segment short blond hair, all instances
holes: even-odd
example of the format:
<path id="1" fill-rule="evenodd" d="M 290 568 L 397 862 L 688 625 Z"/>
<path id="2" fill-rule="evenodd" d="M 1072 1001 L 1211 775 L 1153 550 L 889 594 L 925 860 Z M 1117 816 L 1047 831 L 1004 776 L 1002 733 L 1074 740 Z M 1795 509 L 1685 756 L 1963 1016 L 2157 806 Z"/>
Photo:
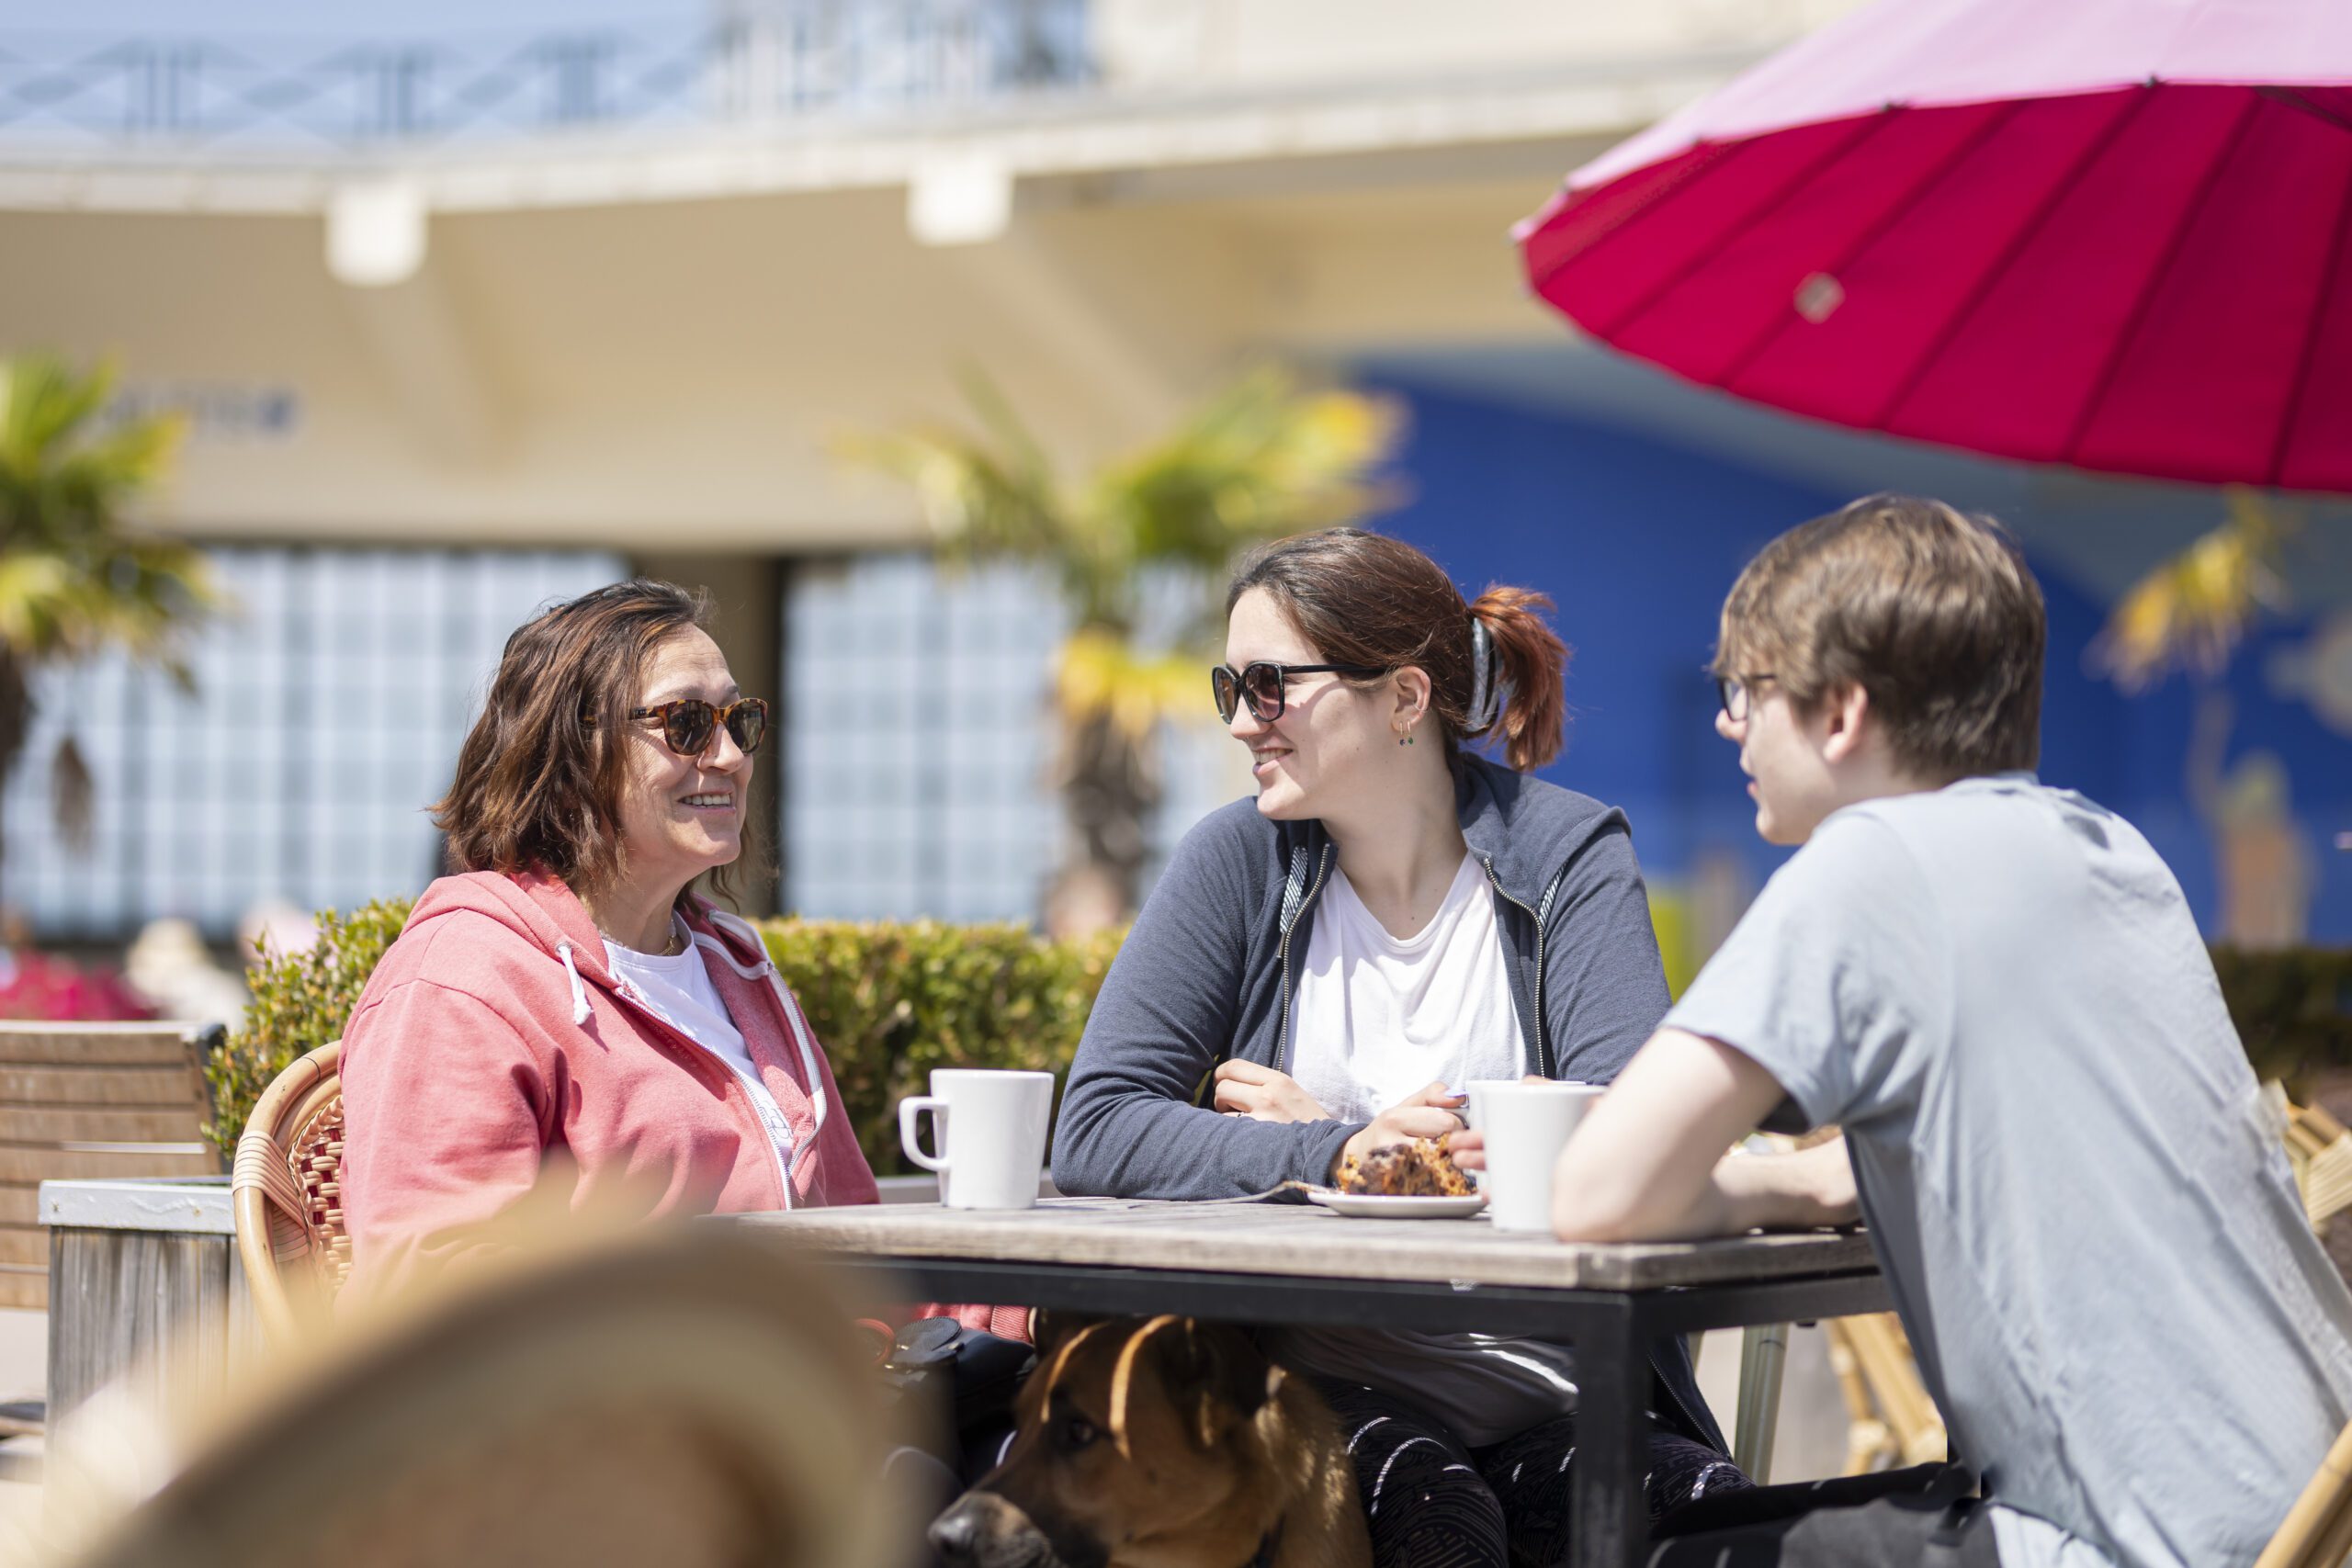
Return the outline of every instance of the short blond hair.
<path id="1" fill-rule="evenodd" d="M 1724 605 L 1714 673 L 1739 680 L 1768 674 L 1801 713 L 1812 713 L 1833 692 L 1856 685 L 1865 692 L 1899 763 L 1918 775 L 1944 780 L 2036 767 L 2047 628 L 2042 594 L 2012 536 L 1990 517 L 1966 515 L 1939 501 L 1881 493 L 1800 525 L 1774 539 L 1740 574 Z"/>

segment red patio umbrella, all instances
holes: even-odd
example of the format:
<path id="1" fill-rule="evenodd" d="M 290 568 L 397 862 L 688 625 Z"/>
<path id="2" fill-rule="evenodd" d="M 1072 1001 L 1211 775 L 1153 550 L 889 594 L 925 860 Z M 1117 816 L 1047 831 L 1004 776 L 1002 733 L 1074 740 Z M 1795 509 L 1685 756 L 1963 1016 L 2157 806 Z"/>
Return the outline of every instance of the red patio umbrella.
<path id="1" fill-rule="evenodd" d="M 1838 423 L 2023 459 L 2188 480 L 2352 492 L 2352 0 L 1878 0 L 1575 173 L 1561 195 L 1518 231 L 1531 286 L 1599 339 L 1704 385 Z"/>

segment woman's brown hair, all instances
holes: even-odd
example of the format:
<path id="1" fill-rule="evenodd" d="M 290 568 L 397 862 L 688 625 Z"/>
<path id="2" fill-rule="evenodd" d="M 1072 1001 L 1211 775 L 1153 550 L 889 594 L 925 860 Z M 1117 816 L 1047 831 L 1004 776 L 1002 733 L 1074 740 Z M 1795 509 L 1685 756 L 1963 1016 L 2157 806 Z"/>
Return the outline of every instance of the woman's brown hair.
<path id="1" fill-rule="evenodd" d="M 659 643 L 684 629 L 704 627 L 711 612 L 707 596 L 662 581 L 634 578 L 548 608 L 509 636 L 481 716 L 462 745 L 452 786 L 432 810 L 453 869 L 508 873 L 543 869 L 578 890 L 609 881 L 625 870 L 619 812 L 626 779 L 625 749 L 612 739 L 626 736 L 647 662 Z M 729 891 L 730 865 L 706 874 L 718 892 Z M 745 854 L 752 853 L 752 825 L 746 822 Z"/>
<path id="2" fill-rule="evenodd" d="M 1336 528 L 1275 541 L 1246 557 L 1228 587 L 1227 615 L 1245 592 L 1262 589 L 1277 603 L 1324 661 L 1395 670 L 1419 666 L 1431 680 L 1430 707 L 1450 747 L 1470 739 L 1501 739 L 1508 765 L 1521 772 L 1542 767 L 1560 754 L 1566 735 L 1565 676 L 1570 651 L 1537 612 L 1554 608 L 1550 597 L 1518 587 L 1494 586 L 1468 604 L 1445 572 L 1419 549 L 1399 540 L 1353 528 Z M 1484 630 L 1489 651 L 1485 686 L 1478 680 L 1479 639 L 1473 624 Z"/>

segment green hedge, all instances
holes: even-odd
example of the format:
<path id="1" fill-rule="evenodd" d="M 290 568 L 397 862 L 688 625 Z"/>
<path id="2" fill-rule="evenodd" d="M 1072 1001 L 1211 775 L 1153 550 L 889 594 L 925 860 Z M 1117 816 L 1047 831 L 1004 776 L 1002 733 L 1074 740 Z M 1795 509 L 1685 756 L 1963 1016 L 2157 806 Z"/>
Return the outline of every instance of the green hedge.
<path id="1" fill-rule="evenodd" d="M 924 1090 L 933 1067 L 962 1066 L 1039 1069 L 1066 1074 L 1089 1012 L 1124 932 L 1057 943 L 1039 939 L 1021 925 L 955 926 L 933 921 L 859 923 L 802 920 L 768 922 L 762 928 L 771 956 L 805 1009 L 828 1055 L 859 1142 L 878 1176 L 915 1171 L 900 1152 L 895 1109 L 899 1098 Z"/>
<path id="2" fill-rule="evenodd" d="M 317 917 L 317 943 L 308 952 L 268 959 L 248 973 L 251 998 L 242 1025 L 206 1063 L 215 1117 L 206 1134 L 226 1160 L 231 1158 L 255 1101 L 273 1078 L 300 1055 L 340 1035 L 368 976 L 403 926 L 413 900 L 374 901 L 345 916 L 330 910 Z"/>
<path id="3" fill-rule="evenodd" d="M 2302 948 L 2271 951 L 2215 948 L 2212 953 L 2216 972 L 2246 1052 L 2260 1078 L 2282 1078 L 2299 1098 L 2314 1073 L 2352 1067 L 2352 949 Z"/>
<path id="4" fill-rule="evenodd" d="M 830 1057 L 851 1122 L 877 1175 L 910 1171 L 899 1146 L 894 1109 L 899 1097 L 921 1090 L 933 1067 L 961 1066 L 1067 1070 L 1087 1016 L 1124 932 L 1057 944 L 1015 925 L 773 920 L 761 926 L 770 954 L 805 1008 Z M 311 952 L 273 961 L 254 972 L 247 1021 L 207 1066 L 217 1113 L 209 1136 L 224 1154 L 232 1150 L 256 1098 L 274 1076 L 300 1054 L 340 1034 L 368 974 L 406 919 L 408 901 L 385 901 L 320 919 L 320 942 Z M 2352 1067 L 2352 949 L 2301 949 L 2258 953 L 2216 948 L 2213 962 L 2245 1047 L 2259 1077 L 2285 1078 L 2297 1090 L 2314 1071 Z"/>
<path id="5" fill-rule="evenodd" d="M 969 1066 L 1066 1071 L 1089 1011 L 1123 932 L 1057 944 L 1039 939 L 1022 926 L 773 920 L 760 927 L 770 954 L 808 1012 L 832 1066 L 852 1125 L 877 1174 L 912 1171 L 899 1147 L 894 1109 L 899 1098 L 921 1089 L 933 1067 Z M 340 1035 L 371 969 L 406 921 L 409 901 L 386 901 L 320 919 L 320 942 L 311 953 L 272 960 L 251 976 L 254 998 L 243 1027 L 207 1065 L 217 1115 L 208 1136 L 227 1156 L 269 1080 L 302 1053 Z"/>

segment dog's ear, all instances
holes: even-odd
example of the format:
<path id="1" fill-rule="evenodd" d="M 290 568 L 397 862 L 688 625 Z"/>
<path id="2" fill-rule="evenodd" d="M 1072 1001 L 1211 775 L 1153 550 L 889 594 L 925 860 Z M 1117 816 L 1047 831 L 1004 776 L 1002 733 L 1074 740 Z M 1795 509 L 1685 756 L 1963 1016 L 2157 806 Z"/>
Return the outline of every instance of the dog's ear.
<path id="1" fill-rule="evenodd" d="M 1049 1360 L 1054 1350 L 1072 1334 L 1090 1325 L 1105 1320 L 1101 1317 L 1060 1309 L 1035 1309 L 1031 1317 L 1031 1338 L 1041 1365 Z"/>
<path id="2" fill-rule="evenodd" d="M 1273 1396 L 1285 1374 L 1271 1363 L 1243 1331 L 1230 1325 L 1186 1320 L 1182 1335 L 1169 1335 L 1161 1364 L 1163 1379 L 1172 1403 L 1189 1414 L 1193 1428 L 1204 1447 L 1214 1446 L 1228 1424 L 1250 1421 Z"/>

